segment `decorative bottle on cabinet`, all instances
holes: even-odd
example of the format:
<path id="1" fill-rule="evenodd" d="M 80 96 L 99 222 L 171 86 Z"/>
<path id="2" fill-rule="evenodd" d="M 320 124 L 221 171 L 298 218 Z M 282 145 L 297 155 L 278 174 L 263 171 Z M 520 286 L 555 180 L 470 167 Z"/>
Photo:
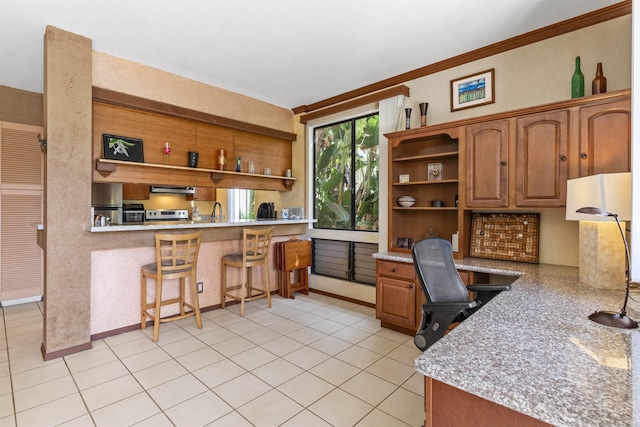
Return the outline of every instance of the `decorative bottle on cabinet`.
<path id="1" fill-rule="evenodd" d="M 598 63 L 597 68 L 596 75 L 592 83 L 592 93 L 593 95 L 602 93 L 606 93 L 606 86 L 607 80 L 603 74 L 602 63 Z"/>
<path id="2" fill-rule="evenodd" d="M 571 97 L 573 98 L 584 97 L 584 76 L 580 68 L 580 58 L 578 55 L 575 60 L 575 70 L 571 80 Z"/>

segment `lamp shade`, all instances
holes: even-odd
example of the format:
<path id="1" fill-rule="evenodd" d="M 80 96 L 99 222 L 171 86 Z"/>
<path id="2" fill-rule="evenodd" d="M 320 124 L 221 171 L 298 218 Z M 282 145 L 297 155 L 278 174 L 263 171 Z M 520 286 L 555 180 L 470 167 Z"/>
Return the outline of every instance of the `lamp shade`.
<path id="1" fill-rule="evenodd" d="M 566 220 L 605 221 L 609 220 L 613 221 L 613 217 L 576 213 L 578 209 L 586 207 L 598 208 L 609 213 L 617 215 L 620 221 L 627 221 L 631 219 L 631 172 L 622 173 L 600 174 L 574 179 L 567 181 Z"/>

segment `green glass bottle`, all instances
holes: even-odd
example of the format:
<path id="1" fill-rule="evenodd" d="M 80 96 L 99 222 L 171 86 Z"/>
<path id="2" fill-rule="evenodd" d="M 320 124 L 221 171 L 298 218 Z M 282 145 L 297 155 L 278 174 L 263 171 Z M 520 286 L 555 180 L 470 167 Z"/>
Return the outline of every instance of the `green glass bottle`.
<path id="1" fill-rule="evenodd" d="M 575 60 L 575 70 L 571 80 L 571 97 L 575 98 L 584 97 L 584 76 L 580 68 L 580 58 L 578 55 Z"/>

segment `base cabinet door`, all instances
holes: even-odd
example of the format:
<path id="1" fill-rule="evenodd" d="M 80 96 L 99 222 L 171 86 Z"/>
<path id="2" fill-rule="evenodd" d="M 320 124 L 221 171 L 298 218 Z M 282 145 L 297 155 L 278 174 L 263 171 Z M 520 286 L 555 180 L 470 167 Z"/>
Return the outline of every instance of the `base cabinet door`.
<path id="1" fill-rule="evenodd" d="M 406 328 L 417 331 L 416 308 L 416 294 L 415 283 L 408 281 L 395 279 L 387 277 L 378 277 L 377 281 L 376 316 L 383 322 L 387 322 L 397 326 Z"/>
<path id="2" fill-rule="evenodd" d="M 566 195 L 566 183 L 568 171 L 569 129 L 569 110 L 562 110 L 553 112 L 528 116 L 517 119 L 516 138 L 516 207 L 561 207 L 565 205 Z"/>

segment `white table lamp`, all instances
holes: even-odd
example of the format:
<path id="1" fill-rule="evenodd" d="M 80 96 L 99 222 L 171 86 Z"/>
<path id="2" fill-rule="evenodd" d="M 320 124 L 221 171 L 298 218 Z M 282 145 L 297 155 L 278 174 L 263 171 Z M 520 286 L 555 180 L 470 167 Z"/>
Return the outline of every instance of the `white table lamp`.
<path id="1" fill-rule="evenodd" d="M 598 174 L 567 181 L 566 220 L 580 220 L 579 246 L 580 281 L 598 288 L 611 289 L 626 289 L 626 294 L 621 312 L 597 311 L 588 317 L 593 321 L 610 326 L 625 328 L 635 328 L 639 324 L 625 315 L 629 295 L 630 279 L 629 252 L 623 221 L 631 220 L 631 173 Z"/>

